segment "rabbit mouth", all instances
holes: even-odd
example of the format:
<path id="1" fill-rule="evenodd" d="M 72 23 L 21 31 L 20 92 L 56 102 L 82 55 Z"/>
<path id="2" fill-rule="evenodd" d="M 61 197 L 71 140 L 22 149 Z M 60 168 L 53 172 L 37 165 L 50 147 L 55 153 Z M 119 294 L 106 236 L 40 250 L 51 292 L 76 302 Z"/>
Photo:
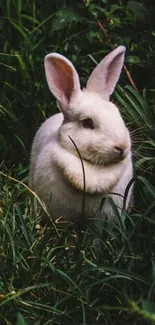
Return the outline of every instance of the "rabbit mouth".
<path id="1" fill-rule="evenodd" d="M 118 154 L 116 155 L 115 153 L 114 155 L 112 154 L 110 155 L 108 155 L 105 160 L 105 165 L 107 165 L 116 164 L 125 159 L 125 157 L 121 156 Z"/>
<path id="2" fill-rule="evenodd" d="M 106 166 L 119 163 L 120 162 L 125 159 L 127 155 L 121 155 L 118 153 L 112 152 L 107 153 L 109 152 L 103 154 L 99 153 L 94 153 L 90 155 L 86 156 L 87 155 L 82 155 L 82 159 L 83 159 L 88 162 L 95 166 Z"/>

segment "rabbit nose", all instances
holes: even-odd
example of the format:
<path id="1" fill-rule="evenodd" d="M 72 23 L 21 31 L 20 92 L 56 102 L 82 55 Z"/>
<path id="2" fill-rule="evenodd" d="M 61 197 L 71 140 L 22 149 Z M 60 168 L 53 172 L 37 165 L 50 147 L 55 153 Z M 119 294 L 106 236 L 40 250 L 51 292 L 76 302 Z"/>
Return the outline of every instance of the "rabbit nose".
<path id="1" fill-rule="evenodd" d="M 125 146 L 126 145 L 122 146 L 124 145 L 120 146 L 115 146 L 114 149 L 117 154 L 118 154 L 121 159 L 124 159 L 127 155 L 129 150 L 127 145 Z"/>
<path id="2" fill-rule="evenodd" d="M 123 155 L 125 148 L 120 148 L 122 147 L 115 146 L 114 148 L 116 153 L 117 152 L 120 156 L 120 157 L 123 156 Z"/>

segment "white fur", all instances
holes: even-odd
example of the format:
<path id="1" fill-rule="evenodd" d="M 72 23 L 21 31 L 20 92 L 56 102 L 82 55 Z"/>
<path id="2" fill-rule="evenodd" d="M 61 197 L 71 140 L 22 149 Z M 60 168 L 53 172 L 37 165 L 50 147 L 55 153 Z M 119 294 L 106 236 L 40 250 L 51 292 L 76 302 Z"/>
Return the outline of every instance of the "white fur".
<path id="1" fill-rule="evenodd" d="M 111 192 L 121 194 L 117 195 L 110 194 L 117 206 L 121 209 L 123 204 L 123 196 L 126 188 L 133 174 L 130 136 L 117 107 L 112 103 L 107 100 L 114 89 L 120 74 L 124 58 L 125 48 L 120 46 L 103 59 L 93 72 L 89 79 L 85 90 L 81 91 L 78 75 L 71 62 L 61 55 L 56 53 L 47 55 L 45 59 L 45 68 L 47 81 L 50 89 L 58 101 L 62 112 L 46 120 L 37 132 L 32 146 L 31 163 L 29 178 L 29 185 L 39 196 L 43 201 L 54 219 L 61 217 L 76 222 L 80 220 L 82 208 L 84 182 L 81 161 L 78 153 L 71 139 L 74 141 L 82 157 L 85 171 L 86 183 L 85 217 L 91 217 L 96 213 L 101 217 L 108 216 L 109 218 L 113 216 L 113 212 L 110 204 L 106 200 L 101 212 L 98 213 L 102 197 L 106 197 Z M 89 118 L 93 121 L 94 129 L 84 128 L 82 120 Z M 117 148 L 123 149 L 123 159 L 118 159 L 119 151 Z M 131 188 L 127 200 L 127 208 L 133 191 Z"/>

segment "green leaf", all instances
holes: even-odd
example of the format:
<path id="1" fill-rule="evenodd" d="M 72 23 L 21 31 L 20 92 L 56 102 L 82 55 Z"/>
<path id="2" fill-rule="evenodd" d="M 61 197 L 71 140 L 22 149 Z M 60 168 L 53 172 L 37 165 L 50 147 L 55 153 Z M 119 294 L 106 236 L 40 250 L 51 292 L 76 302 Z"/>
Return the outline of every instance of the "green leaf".
<path id="1" fill-rule="evenodd" d="M 15 51 L 15 54 L 18 61 L 21 69 L 20 69 L 23 73 L 23 74 L 27 79 L 29 76 L 27 70 L 27 68 L 22 56 L 18 51 Z"/>
<path id="2" fill-rule="evenodd" d="M 17 325 L 26 325 L 25 321 L 21 313 L 18 313 L 17 318 Z"/>
<path id="3" fill-rule="evenodd" d="M 82 17 L 72 10 L 73 9 L 68 8 L 64 8 L 60 10 L 56 13 L 56 15 L 54 19 L 53 18 L 52 26 L 52 30 L 56 31 L 60 30 L 64 28 L 69 24 L 73 22 L 77 22 L 81 21 Z"/>
<path id="4" fill-rule="evenodd" d="M 17 117 L 13 114 L 15 113 L 13 113 L 7 108 L 0 104 L 0 112 L 1 112 L 5 115 L 6 114 L 11 117 L 12 120 L 16 122 L 18 121 Z"/>
<path id="5" fill-rule="evenodd" d="M 137 64 L 141 63 L 141 61 L 138 56 L 127 56 L 126 61 L 128 63 Z"/>
<path id="6" fill-rule="evenodd" d="M 20 13 L 22 9 L 22 0 L 18 0 L 18 12 Z"/>
<path id="7" fill-rule="evenodd" d="M 155 303 L 145 300 L 142 300 L 142 308 L 143 308 L 145 312 L 150 313 L 151 313 L 155 314 Z"/>
<path id="8" fill-rule="evenodd" d="M 6 2 L 7 14 L 8 18 L 12 17 L 11 16 L 11 0 L 7 0 Z"/>
<path id="9" fill-rule="evenodd" d="M 143 19 L 145 16 L 145 12 L 146 12 L 145 8 L 143 4 L 137 1 L 130 1 L 127 3 L 127 7 L 126 8 L 131 10 L 135 15 L 137 19 Z"/>
<path id="10" fill-rule="evenodd" d="M 153 260 L 152 261 L 152 275 L 154 279 L 155 277 L 155 264 Z"/>
<path id="11" fill-rule="evenodd" d="M 153 313 L 147 312 L 146 310 L 139 308 L 139 307 L 136 302 L 133 301 L 128 298 L 128 303 L 129 301 L 130 306 L 134 312 L 135 312 L 140 315 L 144 317 L 144 319 L 151 321 L 154 323 L 155 319 L 155 314 Z M 145 305 L 146 307 L 146 304 L 142 304 Z"/>
<path id="12" fill-rule="evenodd" d="M 111 13 L 115 12 L 115 11 L 120 9 L 121 7 L 118 5 L 115 4 L 110 6 L 110 11 Z"/>
<path id="13" fill-rule="evenodd" d="M 21 25 L 17 23 L 12 20 L 10 20 L 10 22 L 21 35 L 26 39 L 27 39 L 27 35 L 26 30 L 23 25 L 22 27 Z"/>
<path id="14" fill-rule="evenodd" d="M 113 19 L 113 23 L 117 25 L 120 25 L 121 21 L 119 17 L 114 17 Z"/>

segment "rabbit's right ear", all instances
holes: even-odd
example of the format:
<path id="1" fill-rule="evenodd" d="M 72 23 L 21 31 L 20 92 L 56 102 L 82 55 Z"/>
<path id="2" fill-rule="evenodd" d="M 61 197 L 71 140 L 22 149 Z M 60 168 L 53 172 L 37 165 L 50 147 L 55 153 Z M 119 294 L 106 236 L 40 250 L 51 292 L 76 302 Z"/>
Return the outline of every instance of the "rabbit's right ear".
<path id="1" fill-rule="evenodd" d="M 103 99 L 108 100 L 109 100 L 110 95 L 112 94 L 120 76 L 124 60 L 124 57 L 126 49 L 124 46 L 119 46 L 105 57 L 97 66 L 94 70 L 90 76 L 88 80 L 86 89 L 89 91 L 97 92 Z"/>
<path id="2" fill-rule="evenodd" d="M 64 56 L 57 53 L 50 53 L 52 54 L 48 54 L 45 58 L 45 69 L 46 77 L 49 88 L 58 101 L 62 110 L 68 108 L 71 101 L 81 92 L 80 88 L 80 84 L 78 75 L 72 63 L 66 58 Z"/>

